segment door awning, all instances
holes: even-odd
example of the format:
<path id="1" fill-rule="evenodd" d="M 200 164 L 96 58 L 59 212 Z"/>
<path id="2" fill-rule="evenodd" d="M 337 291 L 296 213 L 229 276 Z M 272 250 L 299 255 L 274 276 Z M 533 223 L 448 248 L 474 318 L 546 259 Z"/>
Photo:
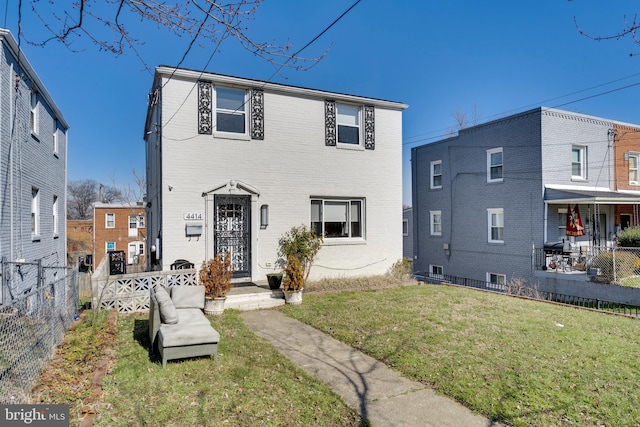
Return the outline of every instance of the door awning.
<path id="1" fill-rule="evenodd" d="M 551 204 L 560 203 L 567 203 L 576 204 L 574 203 L 591 204 L 595 203 L 602 204 L 640 204 L 640 194 L 635 194 L 612 191 L 580 190 L 570 190 L 545 188 L 544 199 L 545 203 Z"/>

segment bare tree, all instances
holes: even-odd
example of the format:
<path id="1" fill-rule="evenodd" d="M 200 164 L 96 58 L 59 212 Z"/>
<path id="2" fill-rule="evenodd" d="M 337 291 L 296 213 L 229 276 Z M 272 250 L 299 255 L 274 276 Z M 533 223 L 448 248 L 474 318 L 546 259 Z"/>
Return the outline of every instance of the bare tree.
<path id="1" fill-rule="evenodd" d="M 115 187 L 102 185 L 91 179 L 70 181 L 67 186 L 67 219 L 90 219 L 92 216 L 92 203 L 100 201 L 107 203 L 119 202 L 123 200 L 122 191 Z"/>
<path id="2" fill-rule="evenodd" d="M 603 36 L 596 36 L 584 30 L 578 23 L 577 17 L 574 17 L 574 23 L 579 33 L 584 36 L 595 41 L 614 40 L 619 40 L 628 37 L 632 39 L 634 43 L 640 45 L 640 39 L 637 34 L 637 32 L 640 28 L 640 24 L 637 18 L 637 13 L 630 19 L 626 16 L 623 17 L 622 29 L 615 33 Z M 628 54 L 631 56 L 637 55 L 633 53 Z"/>
<path id="3" fill-rule="evenodd" d="M 283 44 L 272 42 L 257 41 L 249 35 L 246 22 L 254 18 L 261 0 L 239 0 L 232 2 L 223 2 L 216 0 L 194 0 L 183 2 L 168 2 L 153 0 L 85 0 L 68 2 L 62 6 L 53 1 L 29 0 L 31 10 L 50 33 L 50 37 L 44 40 L 31 40 L 21 28 L 20 33 L 29 43 L 39 46 L 43 46 L 52 41 L 59 41 L 72 50 L 76 50 L 73 45 L 82 37 L 86 37 L 101 50 L 109 51 L 116 55 L 121 55 L 128 49 L 132 50 L 139 56 L 135 48 L 143 43 L 139 37 L 134 35 L 130 28 L 141 23 L 145 23 L 164 28 L 174 35 L 191 40 L 184 57 L 195 43 L 210 46 L 218 46 L 227 39 L 235 38 L 243 48 L 272 64 L 275 68 L 286 66 L 298 69 L 306 69 L 318 62 L 324 54 L 316 58 L 305 58 L 292 55 L 290 42 Z"/>

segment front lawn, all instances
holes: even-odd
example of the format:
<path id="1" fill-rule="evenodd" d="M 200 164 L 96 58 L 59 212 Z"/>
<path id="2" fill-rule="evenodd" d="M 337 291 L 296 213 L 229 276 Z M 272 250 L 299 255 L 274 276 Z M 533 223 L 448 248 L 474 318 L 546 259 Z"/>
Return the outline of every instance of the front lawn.
<path id="1" fill-rule="evenodd" d="M 640 422 L 640 357 L 640 324 L 638 320 L 451 286 L 425 285 L 378 290 L 305 295 L 303 305 L 283 307 L 285 312 L 384 362 L 408 377 L 428 385 L 491 419 L 519 426 L 575 425 L 580 426 L 637 426 Z"/>

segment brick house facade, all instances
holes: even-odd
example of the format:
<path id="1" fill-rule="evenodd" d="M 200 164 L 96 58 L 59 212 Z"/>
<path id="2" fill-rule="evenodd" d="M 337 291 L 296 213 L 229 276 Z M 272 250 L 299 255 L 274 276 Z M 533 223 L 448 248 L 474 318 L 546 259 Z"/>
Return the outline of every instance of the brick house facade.
<path id="1" fill-rule="evenodd" d="M 83 260 L 88 254 L 93 254 L 93 219 L 81 220 L 77 220 L 67 219 L 67 244 L 68 264 L 73 265 L 78 262 L 79 258 L 83 256 Z"/>
<path id="2" fill-rule="evenodd" d="M 146 245 L 146 215 L 143 203 L 129 204 L 102 203 L 96 202 L 93 206 L 93 244 L 94 266 L 98 266 L 108 251 L 125 251 L 127 260 L 128 272 L 145 270 L 147 252 Z"/>

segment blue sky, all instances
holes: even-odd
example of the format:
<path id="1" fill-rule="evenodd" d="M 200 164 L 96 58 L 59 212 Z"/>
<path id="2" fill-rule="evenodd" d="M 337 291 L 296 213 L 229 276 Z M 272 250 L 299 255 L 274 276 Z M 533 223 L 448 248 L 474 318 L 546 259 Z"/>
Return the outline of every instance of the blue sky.
<path id="1" fill-rule="evenodd" d="M 274 76 L 274 67 L 239 47 L 232 39 L 224 43 L 207 67 L 207 71 L 402 102 L 409 105 L 403 116 L 403 202 L 411 205 L 410 148 L 446 137 L 455 126 L 454 112 L 461 111 L 471 118 L 475 109 L 481 123 L 542 105 L 632 123 L 640 123 L 638 100 L 640 93 L 640 56 L 630 57 L 629 53 L 640 53 L 640 47 L 630 39 L 597 42 L 580 35 L 574 24 L 574 16 L 583 29 L 595 35 L 615 34 L 640 8 L 636 1 L 546 0 L 535 2 L 515 2 L 511 0 L 442 2 L 415 0 L 362 0 L 354 9 L 304 52 L 305 56 L 319 55 L 328 48 L 326 58 L 306 72 L 286 68 Z M 39 48 L 22 42 L 24 52 L 70 125 L 68 180 L 94 179 L 109 185 L 126 186 L 132 183 L 132 169 L 144 174 L 144 149 L 143 132 L 148 93 L 153 78 L 131 50 L 121 56 L 99 51 L 86 37 L 74 43 L 75 52 L 55 42 Z M 354 0 L 264 0 L 253 21 L 248 21 L 249 33 L 258 40 L 293 43 L 293 52 L 306 44 L 351 5 Z M 177 65 L 190 41 L 154 27 L 133 22 L 129 30 L 145 43 L 137 49 L 147 66 Z M 31 13 L 29 1 L 23 0 L 22 27 L 26 38 L 37 41 L 47 37 L 40 21 Z M 181 66 L 203 70 L 212 53 L 213 46 L 195 46 Z M 3 24 L 17 37 L 18 2 L 5 0 Z"/>

